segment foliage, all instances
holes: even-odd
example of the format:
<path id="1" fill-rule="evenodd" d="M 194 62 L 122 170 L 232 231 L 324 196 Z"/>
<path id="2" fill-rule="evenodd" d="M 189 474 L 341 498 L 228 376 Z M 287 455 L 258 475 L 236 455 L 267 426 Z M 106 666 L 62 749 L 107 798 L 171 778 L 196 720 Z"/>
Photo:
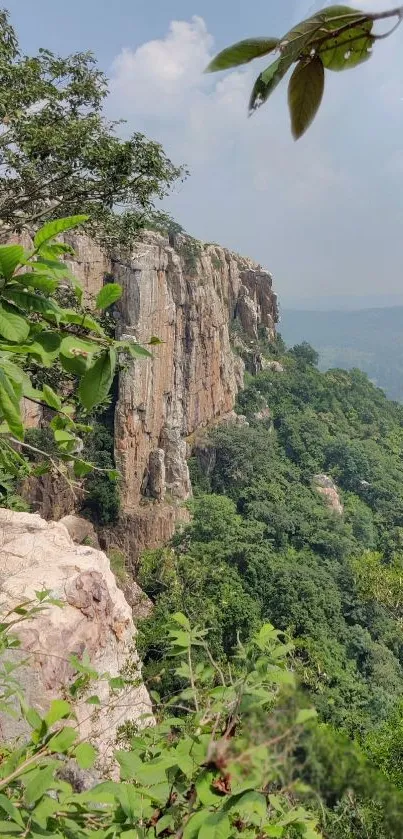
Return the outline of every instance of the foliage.
<path id="1" fill-rule="evenodd" d="M 0 834 L 35 839 L 39 836 L 85 837 L 138 839 L 163 835 L 199 839 L 206 837 L 292 837 L 319 838 L 318 820 L 310 805 L 309 789 L 298 782 L 292 753 L 315 712 L 287 700 L 287 693 L 294 688 L 294 677 L 287 667 L 289 648 L 270 624 L 264 625 L 247 646 L 238 645 L 234 666 L 219 667 L 210 653 L 203 630 L 191 626 L 183 613 L 174 614 L 169 630 L 171 653 L 182 688 L 159 712 L 156 726 L 146 727 L 132 738 L 130 748 L 117 752 L 121 781 L 102 782 L 85 793 L 75 793 L 64 777 L 63 766 L 73 758 L 83 770 L 92 767 L 98 756 L 92 744 L 79 740 L 73 707 L 68 701 L 56 699 L 44 716 L 27 706 L 16 679 L 15 667 L 4 664 L 0 679 L 3 710 L 11 710 L 10 704 L 18 700 L 19 714 L 31 733 L 22 746 L 10 747 L 0 766 Z M 48 593 L 42 591 L 40 607 L 26 604 L 4 618 L 0 632 L 2 656 L 20 645 L 11 633 L 20 620 L 31 619 L 38 608 L 46 608 Z M 95 677 L 91 667 L 75 659 L 79 679 Z M 193 658 L 195 651 L 203 653 L 196 665 Z M 181 716 L 172 716 L 176 710 L 181 710 Z"/>
<path id="2" fill-rule="evenodd" d="M 116 522 L 118 518 L 120 507 L 119 485 L 118 481 L 110 479 L 109 475 L 113 474 L 116 468 L 114 454 L 114 433 L 113 418 L 116 400 L 114 387 L 112 386 L 111 403 L 103 412 L 99 412 L 91 421 L 91 430 L 85 437 L 83 452 L 83 457 L 97 467 L 99 471 L 92 471 L 83 479 L 84 495 L 81 507 L 84 514 L 89 516 L 96 524 L 110 525 Z"/>
<path id="3" fill-rule="evenodd" d="M 295 666 L 322 719 L 366 743 L 367 732 L 391 718 L 403 688 L 403 638 L 400 617 L 402 466 L 401 461 L 403 409 L 392 403 L 359 372 L 334 370 L 324 374 L 315 368 L 315 352 L 304 346 L 279 355 L 284 373 L 268 369 L 249 380 L 238 400 L 238 410 L 247 417 L 249 425 L 216 428 L 193 454 L 191 465 L 194 487 L 193 518 L 166 550 L 148 553 L 140 562 L 140 580 L 147 593 L 156 601 L 155 613 L 142 626 L 146 671 L 152 677 L 164 652 L 164 620 L 173 609 L 183 608 L 189 616 L 209 628 L 213 652 L 219 660 L 225 660 L 236 642 L 232 626 L 237 626 L 246 641 L 260 621 L 268 620 L 295 638 Z M 326 474 L 338 484 L 345 515 L 334 514 L 316 489 L 315 475 Z M 270 405 L 270 420 L 258 418 L 263 404 Z M 168 693 L 173 685 L 166 675 L 160 688 Z"/>
<path id="4" fill-rule="evenodd" d="M 93 468 L 82 456 L 80 434 L 90 430 L 87 425 L 74 420 L 77 409 L 88 412 L 108 398 L 118 364 L 118 351 L 123 358 L 148 356 L 149 352 L 132 341 L 116 341 L 105 332 L 99 321 L 78 306 L 70 309 L 60 305 L 55 295 L 56 290 L 66 285 L 72 287 L 79 302 L 82 293 L 67 264 L 58 257 L 73 253 L 69 245 L 55 240 L 58 235 L 83 223 L 88 216 L 80 215 L 49 222 L 36 232 L 32 249 L 27 251 L 20 244 L 0 245 L 0 490 L 3 501 L 15 506 L 11 483 L 28 471 L 27 460 L 19 454 L 18 449 L 45 456 L 46 465 L 64 473 L 72 463 L 76 478 L 81 478 Z M 58 463 L 51 454 L 25 441 L 22 412 L 22 398 L 38 402 L 54 414 L 50 424 Z M 74 376 L 79 383 L 77 396 L 74 400 L 69 387 L 66 393 L 56 390 L 42 376 L 40 388 L 34 386 L 28 364 L 29 359 L 34 359 L 39 370 L 50 369 L 58 363 L 63 371 Z M 120 296 L 121 287 L 110 283 L 98 294 L 98 309 L 106 308 Z M 100 471 L 114 477 L 113 464 L 104 463 Z M 34 381 L 37 386 L 39 377 L 36 372 Z"/>
<path id="5" fill-rule="evenodd" d="M 268 67 L 259 74 L 252 91 L 249 106 L 250 114 L 263 105 L 293 65 L 296 65 L 290 79 L 288 91 L 288 101 L 291 118 L 292 133 L 295 139 L 300 138 L 311 124 L 320 106 L 324 90 L 325 70 L 338 71 L 353 68 L 370 58 L 376 41 L 389 35 L 399 26 L 403 17 L 403 7 L 379 13 L 366 13 L 344 5 L 334 5 L 319 11 L 309 18 L 301 22 L 281 38 L 265 38 L 247 39 L 227 48 L 214 58 L 207 68 L 207 72 L 215 72 L 243 64 L 270 53 L 277 52 L 278 56 Z M 392 18 L 398 21 L 388 33 L 378 35 L 374 30 L 374 22 Z"/>
<path id="6" fill-rule="evenodd" d="M 152 215 L 154 202 L 165 195 L 174 181 L 185 174 L 182 168 L 174 166 L 157 143 L 136 132 L 125 141 L 116 136 L 115 129 L 119 123 L 106 121 L 101 110 L 108 92 L 106 76 L 98 69 L 92 53 L 78 53 L 64 58 L 42 48 L 36 56 L 21 55 L 15 32 L 9 22 L 7 12 L 2 11 L 0 45 L 0 118 L 3 124 L 0 145 L 0 182 L 1 186 L 0 223 L 8 230 L 17 230 L 57 216 L 87 213 L 91 216 L 90 227 L 110 246 L 129 245 L 138 231 Z"/>
<path id="7" fill-rule="evenodd" d="M 202 253 L 202 244 L 197 240 L 190 236 L 186 235 L 181 237 L 180 244 L 178 250 L 184 262 L 185 272 L 191 276 L 196 276 L 198 267 Z"/>

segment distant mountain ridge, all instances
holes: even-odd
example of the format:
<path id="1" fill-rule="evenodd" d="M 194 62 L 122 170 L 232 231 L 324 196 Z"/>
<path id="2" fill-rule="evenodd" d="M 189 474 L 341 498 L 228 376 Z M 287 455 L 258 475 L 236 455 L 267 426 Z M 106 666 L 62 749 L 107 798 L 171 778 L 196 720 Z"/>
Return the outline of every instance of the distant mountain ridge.
<path id="1" fill-rule="evenodd" d="M 307 341 L 320 353 L 320 368 L 324 370 L 334 367 L 349 369 L 356 367 L 364 371 L 374 383 L 385 391 L 390 398 L 403 403 L 403 305 L 394 307 L 374 308 L 349 311 L 336 310 L 326 311 L 283 309 L 281 313 L 280 333 L 288 346 Z"/>

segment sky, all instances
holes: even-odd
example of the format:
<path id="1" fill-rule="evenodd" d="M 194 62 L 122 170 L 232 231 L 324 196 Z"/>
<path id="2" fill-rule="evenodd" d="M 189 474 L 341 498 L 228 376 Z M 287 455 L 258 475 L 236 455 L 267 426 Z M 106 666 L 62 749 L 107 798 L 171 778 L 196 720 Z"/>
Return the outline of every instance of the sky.
<path id="1" fill-rule="evenodd" d="M 306 0 L 112 0 L 69 0 L 69 4 L 46 0 L 5 0 L 24 51 L 31 54 L 42 46 L 63 54 L 90 49 L 110 79 L 110 95 L 106 104 L 107 116 L 126 119 L 125 132 L 141 131 L 162 143 L 173 162 L 186 164 L 191 173 L 186 182 L 175 187 L 165 206 L 187 231 L 198 238 L 219 243 L 257 260 L 273 273 L 276 290 L 283 305 L 311 306 L 360 305 L 403 301 L 403 26 L 389 39 L 377 43 L 370 61 L 351 71 L 327 74 L 324 100 L 314 124 L 297 144 L 291 139 L 284 81 L 267 104 L 248 120 L 247 105 L 253 81 L 268 59 L 225 73 L 204 75 L 202 71 L 215 53 L 237 40 L 256 35 L 283 36 L 293 24 L 329 3 Z M 357 5 L 371 12 L 392 7 L 395 0 L 365 0 Z"/>

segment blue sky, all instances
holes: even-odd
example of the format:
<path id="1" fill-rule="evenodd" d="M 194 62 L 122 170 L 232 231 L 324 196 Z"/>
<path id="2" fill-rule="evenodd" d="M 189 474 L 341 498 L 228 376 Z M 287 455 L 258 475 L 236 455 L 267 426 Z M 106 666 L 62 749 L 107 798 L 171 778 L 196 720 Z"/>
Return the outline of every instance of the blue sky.
<path id="1" fill-rule="evenodd" d="M 301 298 L 332 301 L 336 297 L 351 299 L 368 295 L 369 301 L 403 293 L 403 27 L 389 40 L 377 44 L 372 60 L 354 71 L 327 75 L 325 97 L 320 113 L 307 135 L 295 145 L 290 136 L 284 84 L 265 107 L 249 121 L 246 117 L 248 94 L 260 66 L 256 65 L 217 76 L 204 76 L 201 71 L 211 56 L 230 42 L 255 34 L 280 35 L 322 3 L 311 0 L 105 0 L 70 0 L 69 4 L 50 0 L 8 0 L 7 6 L 24 50 L 31 53 L 41 45 L 62 53 L 92 49 L 111 81 L 111 94 L 107 104 L 108 115 L 127 119 L 127 130 L 140 130 L 161 141 L 173 160 L 187 164 L 192 176 L 169 198 L 168 207 L 185 229 L 200 238 L 221 243 L 255 258 L 274 272 L 277 291 L 284 302 Z M 371 11 L 392 6 L 393 0 L 368 0 L 359 5 Z"/>

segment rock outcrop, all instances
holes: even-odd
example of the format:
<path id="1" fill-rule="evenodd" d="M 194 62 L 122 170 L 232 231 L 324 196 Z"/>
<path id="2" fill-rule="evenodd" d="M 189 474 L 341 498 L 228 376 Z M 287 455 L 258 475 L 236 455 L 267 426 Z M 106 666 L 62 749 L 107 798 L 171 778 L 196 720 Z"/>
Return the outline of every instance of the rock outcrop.
<path id="1" fill-rule="evenodd" d="M 148 233 L 138 246 L 139 255 L 126 262 L 114 263 L 114 279 L 123 286 L 119 330 L 123 334 L 134 336 L 140 343 L 146 343 L 155 335 L 163 342 L 153 348 L 152 359 L 136 362 L 121 375 L 115 425 L 117 462 L 123 476 L 122 493 L 123 505 L 127 512 L 137 507 L 143 495 L 161 499 L 167 494 L 177 501 L 186 500 L 191 490 L 186 460 L 187 454 L 186 439 L 198 429 L 208 425 L 232 411 L 236 395 L 243 382 L 243 362 L 232 350 L 230 338 L 231 323 L 237 318 L 245 334 L 256 340 L 260 326 L 270 339 L 274 338 L 277 315 L 277 305 L 270 274 L 257 265 L 215 245 L 203 245 L 183 236 L 176 237 L 175 251 L 164 236 Z M 164 476 L 165 492 L 161 484 Z"/>
<path id="2" fill-rule="evenodd" d="M 17 659 L 27 661 L 18 671 L 18 677 L 25 690 L 28 702 L 42 712 L 46 711 L 52 699 L 62 695 L 75 676 L 70 657 L 73 653 L 80 657 L 86 651 L 97 672 L 117 676 L 130 667 L 130 678 L 138 679 L 138 686 L 131 686 L 115 696 L 111 693 L 108 681 L 103 679 L 91 684 L 90 694 L 97 694 L 101 704 L 96 707 L 86 704 L 85 697 L 74 704 L 80 736 L 95 741 L 105 762 L 112 757 L 118 727 L 129 720 L 141 725 L 152 720 L 151 702 L 141 678 L 140 664 L 135 647 L 135 630 L 131 609 L 117 585 L 105 554 L 90 547 L 74 544 L 64 523 L 45 522 L 36 514 L 18 513 L 0 509 L 0 608 L 3 615 L 11 609 L 25 601 L 35 600 L 35 592 L 44 589 L 50 591 L 53 597 L 62 601 L 63 607 L 55 605 L 46 606 L 34 619 L 21 623 L 14 629 L 21 641 L 21 650 L 12 653 Z M 2 715 L 0 719 L 0 733 L 5 740 L 25 731 L 12 718 Z"/>
<path id="3" fill-rule="evenodd" d="M 332 478 L 324 474 L 319 474 L 314 477 L 314 482 L 316 490 L 324 499 L 328 507 L 338 515 L 342 515 L 345 510 L 341 501 L 339 491 Z"/>
<path id="4" fill-rule="evenodd" d="M 65 238 L 75 248 L 76 256 L 69 266 L 82 284 L 85 302 L 91 302 L 106 280 L 112 277 L 124 288 L 117 315 L 119 335 L 133 336 L 139 343 L 147 344 L 154 335 L 163 342 L 152 347 L 152 358 L 137 360 L 120 374 L 118 399 L 115 417 L 115 445 L 117 465 L 122 475 L 120 487 L 123 513 L 121 524 L 113 540 L 128 551 L 134 561 L 141 548 L 154 546 L 172 535 L 177 517 L 177 508 L 192 494 L 187 462 L 189 437 L 197 430 L 210 425 L 231 414 L 237 393 L 243 384 L 244 363 L 231 347 L 231 327 L 237 323 L 244 340 L 253 344 L 260 336 L 273 340 L 278 316 L 277 299 L 272 289 L 272 277 L 261 266 L 216 245 L 205 245 L 182 234 L 171 238 L 149 232 L 137 243 L 133 253 L 125 258 L 109 259 L 98 245 L 85 235 L 70 232 Z M 47 517 L 52 514 L 51 499 L 37 498 L 36 509 Z M 71 511 L 63 506 L 61 515 Z"/>

